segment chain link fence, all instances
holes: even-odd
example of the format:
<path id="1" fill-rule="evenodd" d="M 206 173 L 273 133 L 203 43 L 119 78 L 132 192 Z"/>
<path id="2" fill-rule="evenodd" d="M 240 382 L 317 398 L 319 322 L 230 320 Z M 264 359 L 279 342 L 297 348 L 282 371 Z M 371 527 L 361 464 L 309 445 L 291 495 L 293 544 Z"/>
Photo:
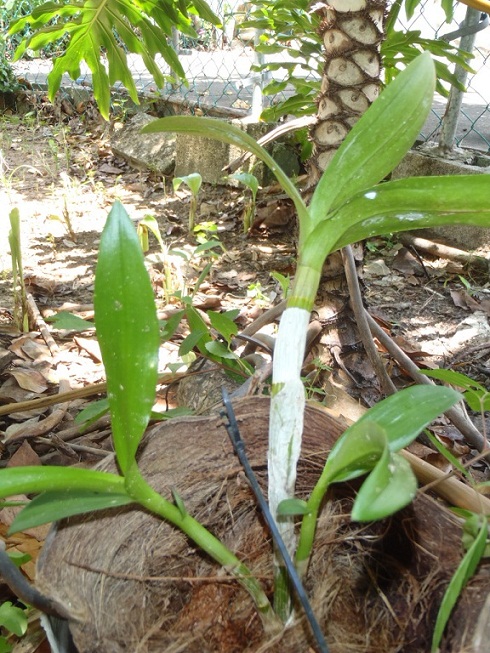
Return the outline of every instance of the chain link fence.
<path id="1" fill-rule="evenodd" d="M 257 73 L 253 69 L 254 65 L 263 63 L 263 57 L 253 48 L 258 35 L 253 29 L 241 27 L 251 11 L 252 4 L 241 0 L 210 0 L 209 4 L 223 21 L 223 31 L 196 19 L 195 24 L 198 37 L 192 40 L 177 32 L 173 33 L 173 45 L 178 53 L 187 77 L 187 84 L 168 82 L 164 88 L 157 89 L 153 80 L 138 57 L 129 54 L 130 65 L 137 86 L 143 96 L 156 96 L 187 107 L 192 111 L 213 111 L 218 114 L 240 117 L 248 115 L 258 116 L 262 108 L 275 100 L 275 96 L 263 96 L 262 89 L 272 78 L 281 79 L 281 71 Z M 451 137 L 455 146 L 464 146 L 490 152 L 490 26 L 476 34 L 471 65 L 474 71 L 466 80 L 467 92 L 456 98 L 458 108 L 457 125 Z M 402 27 L 420 30 L 423 36 L 429 38 L 450 38 L 465 18 L 467 7 L 461 4 L 457 4 L 453 24 L 444 23 L 444 14 L 438 1 L 426 0 L 417 7 L 414 18 L 400 21 Z M 47 75 L 51 68 L 50 58 L 57 55 L 55 51 L 43 53 L 42 57 L 25 58 L 13 66 L 17 75 L 27 79 L 34 88 L 45 88 Z M 440 140 L 448 100 L 436 95 L 431 116 L 422 134 L 423 140 Z M 0 29 L 5 33 L 8 26 L 6 20 L 21 14 L 34 4 L 40 4 L 40 0 L 21 0 L 13 3 L 9 13 L 0 9 Z M 64 85 L 69 86 L 75 84 L 90 85 L 90 71 L 82 69 L 82 74 L 76 82 L 66 77 Z M 18 42 L 6 36 L 7 52 L 11 54 Z M 483 17 L 475 10 L 471 10 L 476 21 L 482 23 Z M 160 63 L 162 71 L 171 73 L 163 59 Z M 456 35 L 454 43 L 460 43 Z M 280 61 L 281 54 L 275 60 Z"/>

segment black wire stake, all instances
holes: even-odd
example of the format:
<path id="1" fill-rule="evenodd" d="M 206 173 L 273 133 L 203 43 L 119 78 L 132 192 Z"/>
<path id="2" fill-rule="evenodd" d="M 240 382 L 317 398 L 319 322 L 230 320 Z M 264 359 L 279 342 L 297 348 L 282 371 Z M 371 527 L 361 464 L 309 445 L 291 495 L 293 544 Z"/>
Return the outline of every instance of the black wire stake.
<path id="1" fill-rule="evenodd" d="M 320 652 L 329 653 L 328 647 L 299 576 L 283 540 L 260 488 L 245 451 L 245 446 L 240 434 L 233 408 L 227 390 L 223 386 L 222 391 L 222 399 L 225 410 L 220 412 L 221 417 L 227 418 L 229 422 L 225 426 L 235 451 L 243 467 L 252 489 L 269 528 L 274 542 L 284 562 L 288 576 L 309 622 Z"/>

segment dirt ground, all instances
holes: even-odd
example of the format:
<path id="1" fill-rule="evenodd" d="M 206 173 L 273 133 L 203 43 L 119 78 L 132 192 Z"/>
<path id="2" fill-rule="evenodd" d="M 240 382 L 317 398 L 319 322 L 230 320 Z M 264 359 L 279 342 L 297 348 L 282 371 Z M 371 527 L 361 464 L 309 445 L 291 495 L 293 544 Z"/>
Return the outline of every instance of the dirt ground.
<path id="1" fill-rule="evenodd" d="M 195 254 L 199 236 L 187 234 L 189 194 L 183 187 L 174 193 L 171 180 L 133 168 L 112 154 L 110 143 L 111 126 L 98 121 L 96 113 L 86 110 L 81 114 L 41 104 L 29 115 L 21 117 L 7 113 L 0 117 L 0 351 L 1 355 L 0 404 L 23 401 L 103 381 L 103 370 L 93 335 L 49 327 L 55 343 L 55 352 L 37 330 L 24 336 L 15 325 L 9 240 L 9 210 L 18 207 L 21 220 L 23 268 L 27 289 L 45 320 L 63 309 L 89 319 L 93 317 L 92 298 L 98 243 L 108 212 L 116 199 L 121 200 L 135 224 L 146 216 L 154 216 L 171 260 L 175 292 L 183 282 L 191 288 L 210 256 Z M 369 241 L 358 255 L 358 269 L 368 310 L 413 360 L 425 367 L 448 367 L 466 373 L 490 389 L 490 287 L 487 270 L 432 256 L 404 245 L 397 239 L 389 235 Z M 219 238 L 209 275 L 203 282 L 196 299 L 199 308 L 218 310 L 239 309 L 237 322 L 241 330 L 283 297 L 281 285 L 272 273 L 294 275 L 294 231 L 290 215 L 278 223 L 267 219 L 268 206 L 274 205 L 274 197 L 264 188 L 259 203 L 264 219 L 248 234 L 243 234 L 242 221 L 244 198 L 240 191 L 226 187 L 203 186 L 199 196 L 198 223 L 204 223 L 202 239 Z M 337 273 L 328 272 L 319 294 L 315 315 L 322 325 L 322 333 L 310 355 L 311 395 L 320 400 L 327 399 L 326 385 L 331 381 L 347 389 L 357 399 L 369 406 L 379 398 L 372 372 L 354 335 L 339 343 L 337 326 L 345 304 L 345 289 L 332 290 L 331 280 Z M 15 464 L 46 462 L 87 465 L 101 458 L 109 448 L 107 424 L 76 438 L 59 437 L 54 446 L 40 436 L 28 446 L 28 451 L 7 446 L 16 433 L 44 420 L 44 409 L 0 416 L 0 466 Z M 158 243 L 151 233 L 147 262 L 161 314 L 176 306 L 176 300 L 167 301 Z M 459 433 L 443 419 L 434 429 L 443 442 L 464 460 L 472 454 Z M 72 401 L 53 431 L 66 435 L 86 399 Z M 161 366 L 179 362 L 178 346 L 183 334 L 179 332 L 175 341 L 166 344 Z M 23 537 L 12 544 L 35 555 L 46 533 L 37 531 L 33 541 Z M 409 377 L 384 354 L 389 372 L 399 387 L 410 383 Z M 175 392 L 166 390 L 159 402 L 174 407 L 177 403 Z M 0 534 L 4 535 L 12 517 L 0 512 Z M 477 468 L 482 480 L 487 480 L 486 466 Z M 488 259 L 490 244 L 477 253 Z M 433 454 L 425 450 L 420 454 L 429 457 Z M 474 415 L 481 428 L 481 417 Z"/>

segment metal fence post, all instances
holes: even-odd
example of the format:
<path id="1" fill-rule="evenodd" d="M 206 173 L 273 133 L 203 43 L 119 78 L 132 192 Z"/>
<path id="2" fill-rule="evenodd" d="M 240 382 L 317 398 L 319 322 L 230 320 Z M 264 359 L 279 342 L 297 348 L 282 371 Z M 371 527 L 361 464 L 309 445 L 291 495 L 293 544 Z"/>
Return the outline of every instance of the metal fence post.
<path id="1" fill-rule="evenodd" d="M 451 89 L 446 108 L 442 121 L 439 143 L 439 149 L 444 154 L 449 154 L 453 150 L 455 138 L 464 92 L 453 86 Z M 462 28 L 477 26 L 480 20 L 481 12 L 468 6 Z M 462 36 L 460 43 L 461 49 L 471 53 L 473 51 L 476 34 L 476 31 L 470 34 Z M 461 84 L 466 85 L 468 73 L 464 68 L 457 64 L 455 67 L 455 75 L 457 79 Z"/>

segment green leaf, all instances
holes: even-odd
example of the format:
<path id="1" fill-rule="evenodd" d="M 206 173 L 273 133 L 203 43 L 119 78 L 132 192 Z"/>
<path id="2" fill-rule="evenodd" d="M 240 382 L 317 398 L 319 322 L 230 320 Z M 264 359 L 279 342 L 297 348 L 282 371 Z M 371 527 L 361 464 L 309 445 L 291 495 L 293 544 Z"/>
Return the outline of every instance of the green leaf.
<path id="1" fill-rule="evenodd" d="M 354 196 L 314 229 L 304 244 L 304 256 L 308 258 L 309 264 L 315 266 L 322 265 L 326 254 L 352 243 L 377 235 L 454 224 L 469 224 L 485 227 L 490 226 L 490 175 L 481 175 L 430 177 L 413 177 L 384 183 Z"/>
<path id="2" fill-rule="evenodd" d="M 76 331 L 84 331 L 96 328 L 93 322 L 83 319 L 76 315 L 65 311 L 61 311 L 55 315 L 46 318 L 46 322 L 53 324 L 54 328 L 61 330 Z"/>
<path id="3" fill-rule="evenodd" d="M 176 192 L 182 183 L 185 183 L 189 188 L 193 196 L 197 198 L 202 182 L 202 176 L 198 173 L 192 173 L 188 175 L 180 177 L 175 177 L 173 180 L 173 187 Z"/>
<path id="4" fill-rule="evenodd" d="M 229 177 L 238 181 L 248 188 L 249 188 L 251 192 L 254 199 L 255 200 L 259 187 L 259 183 L 257 177 L 250 173 L 244 172 L 239 173 L 235 173 Z"/>
<path id="5" fill-rule="evenodd" d="M 222 358 L 226 359 L 235 360 L 237 356 L 231 351 L 221 342 L 215 340 L 215 341 L 206 342 L 205 347 L 206 351 L 212 356 L 216 358 Z"/>
<path id="6" fill-rule="evenodd" d="M 26 612 L 20 608 L 13 605 L 9 600 L 0 605 L 0 626 L 2 626 L 20 638 L 26 633 L 28 622 Z"/>
<path id="7" fill-rule="evenodd" d="M 354 503 L 352 511 L 352 520 L 361 522 L 382 519 L 396 512 L 410 503 L 415 496 L 417 489 L 417 480 L 408 461 L 398 454 L 391 452 L 387 447 L 378 462 L 361 487 Z"/>
<path id="8" fill-rule="evenodd" d="M 160 89 L 166 81 L 154 57 L 160 53 L 176 75 L 184 79 L 184 71 L 168 39 L 173 26 L 187 34 L 195 35 L 189 17 L 171 0 L 161 0 L 157 2 L 136 2 L 132 0 L 83 0 L 79 2 L 48 2 L 34 9 L 31 14 L 14 21 L 10 28 L 10 35 L 29 28 L 15 55 L 17 60 L 29 48 L 37 50 L 68 37 L 68 42 L 61 56 L 56 57 L 52 71 L 48 75 L 49 93 L 51 101 L 60 87 L 62 76 L 66 71 L 74 80 L 80 75 L 80 61 L 85 60 L 92 73 L 94 95 L 103 116 L 108 120 L 110 105 L 110 86 L 120 80 L 126 88 L 134 102 L 138 102 L 137 90 L 127 60 L 126 51 L 140 55 L 145 65 Z M 201 10 L 210 18 L 214 16 L 203 0 L 196 0 Z M 108 73 L 101 60 L 102 50 L 107 55 Z"/>
<path id="9" fill-rule="evenodd" d="M 184 339 L 179 348 L 179 355 L 184 356 L 194 349 L 202 341 L 205 343 L 209 341 L 210 337 L 206 329 L 201 329 L 199 330 L 192 330 L 190 334 Z"/>
<path id="10" fill-rule="evenodd" d="M 429 53 L 421 55 L 396 77 L 357 122 L 349 133 L 316 186 L 309 209 L 314 225 L 325 218 L 327 211 L 342 204 L 354 194 L 382 180 L 402 159 L 417 137 L 431 108 L 435 85 L 435 74 L 434 65 Z"/>
<path id="11" fill-rule="evenodd" d="M 229 344 L 232 337 L 238 333 L 238 327 L 230 317 L 225 313 L 219 313 L 214 311 L 208 310 L 207 313 L 212 326 L 225 340 Z"/>
<path id="12" fill-rule="evenodd" d="M 305 205 L 298 190 L 295 186 L 266 150 L 262 147 L 246 132 L 235 126 L 216 119 L 192 116 L 173 116 L 153 121 L 143 128 L 141 133 L 174 132 L 181 132 L 207 138 L 212 138 L 235 146 L 250 152 L 267 165 L 274 174 L 283 189 L 293 201 L 300 219 L 309 222 L 309 217 Z"/>
<path id="13" fill-rule="evenodd" d="M 397 451 L 411 443 L 417 436 L 432 420 L 459 400 L 461 396 L 452 389 L 443 387 L 414 386 L 405 389 L 383 400 L 370 409 L 355 423 L 345 431 L 335 444 L 330 453 L 321 477 L 321 484 L 325 487 L 330 483 L 348 480 L 366 473 L 373 468 L 385 451 L 386 447 L 392 452 Z"/>
<path id="14" fill-rule="evenodd" d="M 486 518 L 483 518 L 479 532 L 477 537 L 463 558 L 451 580 L 443 598 L 438 614 L 434 629 L 431 649 L 431 653 L 438 651 L 440 642 L 451 613 L 464 587 L 468 581 L 473 575 L 485 551 L 486 543 L 488 535 L 488 523 Z"/>
<path id="15" fill-rule="evenodd" d="M 440 380 L 467 390 L 480 390 L 483 392 L 487 391 L 482 385 L 464 374 L 452 370 L 444 369 L 435 369 L 433 370 L 421 370 L 421 373 L 426 376 Z"/>
<path id="16" fill-rule="evenodd" d="M 364 474 L 373 469 L 384 452 L 388 447 L 388 441 L 386 431 L 374 421 L 366 420 L 361 424 L 360 420 L 346 430 L 335 444 L 329 455 L 321 478 L 322 484 L 327 485 L 334 482 L 341 482 L 352 479 Z"/>
<path id="17" fill-rule="evenodd" d="M 12 649 L 12 645 L 10 645 L 8 641 L 5 637 L 0 635 L 0 653 L 11 653 Z"/>
<path id="18" fill-rule="evenodd" d="M 110 492 L 93 492 L 85 490 L 53 491 L 43 493 L 34 499 L 17 515 L 9 529 L 9 533 L 21 532 L 27 529 L 76 515 L 125 505 L 135 502 L 125 493 L 117 494 Z"/>
<path id="19" fill-rule="evenodd" d="M 441 380 L 447 383 L 457 386 L 466 390 L 463 395 L 464 399 L 470 408 L 476 412 L 480 412 L 490 410 L 490 393 L 479 383 L 464 374 L 452 370 L 440 369 L 428 370 L 421 371 L 424 375 Z"/>
<path id="20" fill-rule="evenodd" d="M 160 322 L 161 336 L 162 340 L 166 341 L 170 340 L 177 330 L 183 317 L 185 312 L 184 310 L 180 310 L 173 315 L 169 318 Z"/>
<path id="21" fill-rule="evenodd" d="M 80 411 L 75 417 L 74 422 L 81 427 L 81 432 L 104 415 L 109 412 L 109 403 L 107 397 L 100 400 L 92 402 L 85 408 Z"/>
<path id="22" fill-rule="evenodd" d="M 20 567 L 25 564 L 32 560 L 32 556 L 26 553 L 18 551 L 13 550 L 7 552 L 7 554 L 12 562 L 13 562 L 15 566 Z"/>
<path id="23" fill-rule="evenodd" d="M 311 512 L 306 501 L 299 499 L 295 498 L 293 499 L 287 499 L 280 502 L 277 509 L 277 516 L 286 516 L 305 515 Z"/>
<path id="24" fill-rule="evenodd" d="M 115 474 L 71 467 L 67 468 L 51 466 L 26 466 L 7 468 L 1 471 L 0 478 L 0 498 L 23 494 L 39 493 L 47 491 L 60 491 L 87 490 L 95 492 L 120 494 L 125 492 L 123 478 Z"/>
<path id="25" fill-rule="evenodd" d="M 371 408 L 351 427 L 345 433 L 342 438 L 348 433 L 351 428 L 362 426 L 364 422 L 374 422 L 385 430 L 388 441 L 389 448 L 393 453 L 407 446 L 439 415 L 447 410 L 461 399 L 461 395 L 452 389 L 439 386 L 416 385 L 402 390 L 381 401 Z"/>
<path id="26" fill-rule="evenodd" d="M 174 499 L 174 502 L 178 509 L 180 513 L 182 518 L 184 519 L 188 514 L 183 501 L 181 497 L 175 488 L 172 488 L 171 492 Z"/>
<path id="27" fill-rule="evenodd" d="M 194 413 L 191 409 L 185 406 L 179 406 L 172 409 L 167 410 L 163 412 L 152 411 L 151 416 L 151 420 L 157 420 L 161 421 L 169 419 L 173 419 L 177 417 L 183 417 L 193 415 Z"/>
<path id="28" fill-rule="evenodd" d="M 94 299 L 96 329 L 107 378 L 107 394 L 110 406 L 114 445 L 118 462 L 123 473 L 133 461 L 139 443 L 147 426 L 154 401 L 157 378 L 159 331 L 152 288 L 134 226 L 121 203 L 116 202 L 111 211 L 102 234 L 96 271 Z"/>
<path id="29" fill-rule="evenodd" d="M 151 215 L 146 215 L 141 221 L 140 219 L 139 225 L 140 225 L 151 231 L 157 240 L 163 252 L 165 248 L 157 220 Z"/>

